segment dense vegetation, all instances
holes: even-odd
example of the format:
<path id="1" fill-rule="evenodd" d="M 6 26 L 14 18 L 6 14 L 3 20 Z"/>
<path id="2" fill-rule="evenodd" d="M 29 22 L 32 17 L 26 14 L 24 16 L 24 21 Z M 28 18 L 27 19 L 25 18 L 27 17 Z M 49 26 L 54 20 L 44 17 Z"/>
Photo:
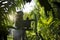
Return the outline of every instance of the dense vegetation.
<path id="1" fill-rule="evenodd" d="M 47 1 L 43 0 L 34 0 L 36 4 L 36 5 L 33 11 L 28 13 L 29 14 L 25 13 L 23 17 L 24 17 L 24 20 L 26 20 L 27 16 L 30 20 L 33 19 L 36 21 L 32 21 L 31 25 L 31 29 L 33 30 L 26 30 L 26 34 L 27 38 L 25 39 L 30 40 L 41 40 L 39 39 L 44 40 L 60 40 L 60 13 L 59 15 L 60 11 L 60 5 L 59 7 L 60 3 L 60 0 L 45 0 Z M 24 7 L 25 3 L 30 2 L 31 2 L 31 0 L 27 1 L 29 0 L 1 0 L 0 3 L 0 33 L 3 32 L 7 33 L 7 30 L 10 28 L 14 28 L 12 27 L 14 23 L 14 22 L 9 19 L 9 15 L 11 15 L 15 16 L 16 15 L 15 12 L 16 14 L 16 9 L 14 8 L 19 7 L 20 9 L 24 8 L 20 5 L 23 5 Z M 6 1 L 7 1 L 7 3 L 2 3 Z"/>

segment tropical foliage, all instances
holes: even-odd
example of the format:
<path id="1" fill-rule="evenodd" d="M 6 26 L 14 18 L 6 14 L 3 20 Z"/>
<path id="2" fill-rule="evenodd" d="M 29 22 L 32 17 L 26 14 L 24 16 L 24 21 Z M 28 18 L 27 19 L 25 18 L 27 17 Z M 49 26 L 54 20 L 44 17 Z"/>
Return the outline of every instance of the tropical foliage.
<path id="1" fill-rule="evenodd" d="M 58 10 L 60 9 L 60 7 L 59 7 L 52 2 L 60 2 L 59 0 L 56 1 L 56 0 L 47 0 L 48 3 L 49 3 L 49 5 L 47 3 L 45 3 L 46 1 L 43 0 L 42 3 L 40 3 L 40 0 L 34 0 L 36 4 L 36 6 L 35 6 L 34 10 L 31 12 L 30 13 L 25 13 L 23 17 L 24 17 L 24 20 L 26 20 L 27 17 L 29 17 L 30 21 L 31 19 L 34 19 L 35 21 L 33 21 L 31 22 L 31 28 L 32 28 L 32 30 L 26 30 L 26 36 L 27 38 L 26 38 L 27 40 L 40 40 L 41 39 L 41 40 L 60 40 L 60 16 L 59 16 L 60 15 L 59 13 L 60 13 Z M 28 0 L 7 0 L 5 1 L 5 0 L 2 0 L 0 1 L 0 28 L 5 28 L 3 30 L 5 30 L 10 27 L 9 26 L 13 26 L 14 22 L 9 19 L 9 15 L 12 15 L 15 16 L 16 15 L 16 7 L 19 7 L 21 9 L 24 7 L 25 3 L 30 2 L 30 0 L 29 1 Z M 45 4 L 43 4 L 43 1 L 44 1 Z M 3 2 L 6 2 L 6 3 L 3 3 Z M 52 6 L 50 7 L 50 6 Z M 47 5 L 46 4 L 47 4 Z M 22 6 L 23 5 L 23 6 Z M 51 9 L 50 9 L 51 8 Z M 47 10 L 46 10 L 47 9 Z"/>

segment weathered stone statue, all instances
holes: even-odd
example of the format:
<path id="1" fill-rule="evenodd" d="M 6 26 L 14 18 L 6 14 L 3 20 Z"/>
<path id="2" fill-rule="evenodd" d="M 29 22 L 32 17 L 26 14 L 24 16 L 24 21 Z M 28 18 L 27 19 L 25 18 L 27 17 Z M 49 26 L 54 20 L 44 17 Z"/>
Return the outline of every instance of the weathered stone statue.
<path id="1" fill-rule="evenodd" d="M 15 37 L 12 39 L 17 40 L 24 40 L 24 36 L 25 30 L 23 28 L 23 13 L 24 12 L 21 11 L 17 12 L 15 25 L 16 28 L 13 35 Z"/>
<path id="2" fill-rule="evenodd" d="M 15 28 L 17 29 L 15 29 L 13 37 L 14 37 L 14 40 L 27 40 L 25 39 L 26 35 L 26 31 L 25 33 L 26 30 L 31 30 L 30 26 L 31 28 L 31 21 L 35 21 L 32 19 L 33 20 L 29 20 L 28 16 L 26 20 L 23 20 L 23 12 L 21 11 L 18 12 L 17 13 L 16 17 Z"/>

